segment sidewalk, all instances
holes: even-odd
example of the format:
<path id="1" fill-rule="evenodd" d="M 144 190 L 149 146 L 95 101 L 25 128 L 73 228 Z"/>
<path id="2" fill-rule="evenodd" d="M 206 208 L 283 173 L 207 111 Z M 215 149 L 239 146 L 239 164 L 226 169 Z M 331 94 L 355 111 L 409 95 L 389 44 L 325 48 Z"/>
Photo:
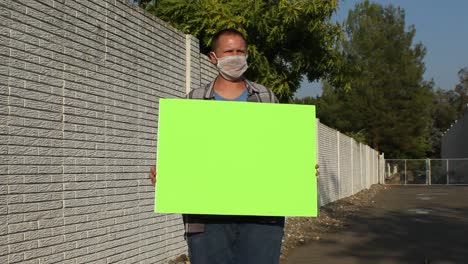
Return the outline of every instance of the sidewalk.
<path id="1" fill-rule="evenodd" d="M 395 264 L 425 263 L 436 264 L 468 264 L 468 186 L 395 186 L 384 192 L 378 194 L 374 199 L 375 203 L 371 206 L 362 210 L 359 215 L 354 217 L 349 220 L 347 227 L 323 234 L 319 241 L 314 241 L 292 251 L 288 259 L 288 264 Z"/>

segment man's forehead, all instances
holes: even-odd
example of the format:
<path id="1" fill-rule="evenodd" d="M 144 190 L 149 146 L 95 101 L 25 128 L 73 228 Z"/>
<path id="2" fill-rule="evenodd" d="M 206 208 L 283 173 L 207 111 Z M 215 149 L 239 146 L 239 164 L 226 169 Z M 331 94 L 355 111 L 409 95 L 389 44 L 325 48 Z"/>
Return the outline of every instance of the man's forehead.
<path id="1" fill-rule="evenodd" d="M 243 37 L 237 34 L 229 32 L 227 32 L 219 36 L 219 39 L 226 38 L 239 38 L 243 40 Z"/>
<path id="2" fill-rule="evenodd" d="M 224 34 L 220 36 L 218 40 L 218 45 L 227 44 L 236 44 L 240 41 L 245 47 L 246 43 L 242 37 L 238 35 L 234 34 Z"/>

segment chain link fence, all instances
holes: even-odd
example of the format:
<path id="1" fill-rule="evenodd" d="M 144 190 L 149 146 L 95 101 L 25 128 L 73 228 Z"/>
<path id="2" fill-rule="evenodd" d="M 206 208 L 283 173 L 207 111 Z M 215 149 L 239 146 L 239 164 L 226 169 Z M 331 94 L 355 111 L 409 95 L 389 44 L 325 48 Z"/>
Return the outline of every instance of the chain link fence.
<path id="1" fill-rule="evenodd" d="M 468 158 L 462 158 L 458 159 L 385 159 L 385 184 L 411 184 L 434 185 L 438 184 L 453 185 L 463 185 L 468 184 Z"/>

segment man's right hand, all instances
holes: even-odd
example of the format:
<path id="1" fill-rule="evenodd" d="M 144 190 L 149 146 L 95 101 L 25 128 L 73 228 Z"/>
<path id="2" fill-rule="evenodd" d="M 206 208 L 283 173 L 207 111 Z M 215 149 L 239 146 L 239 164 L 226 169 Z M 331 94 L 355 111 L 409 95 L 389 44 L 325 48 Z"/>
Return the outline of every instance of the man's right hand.
<path id="1" fill-rule="evenodd" d="M 153 165 L 150 170 L 149 177 L 151 181 L 153 186 L 155 186 L 156 180 L 156 169 L 155 165 Z"/>

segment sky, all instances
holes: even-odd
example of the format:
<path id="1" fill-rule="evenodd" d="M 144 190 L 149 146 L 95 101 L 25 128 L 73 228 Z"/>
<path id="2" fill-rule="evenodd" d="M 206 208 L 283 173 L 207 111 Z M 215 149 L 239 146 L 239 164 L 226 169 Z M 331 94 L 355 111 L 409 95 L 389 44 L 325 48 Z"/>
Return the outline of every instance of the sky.
<path id="1" fill-rule="evenodd" d="M 468 67 L 468 0 L 450 0 L 446 1 L 438 0 L 371 0 L 371 2 L 375 2 L 385 6 L 391 4 L 395 6 L 399 6 L 405 10 L 405 18 L 406 26 L 415 25 L 416 32 L 413 43 L 421 42 L 428 50 L 424 59 L 426 70 L 424 77 L 425 80 L 434 80 L 435 88 L 440 88 L 448 90 L 453 89 L 459 82 L 457 73 L 461 68 Z M 313 82 L 303 81 L 295 97 L 301 98 L 307 96 L 316 96 L 321 94 L 321 86 L 319 82 Z M 361 2 L 361 0 L 339 0 L 339 8 L 331 20 L 341 22 L 346 19 L 349 10 L 353 8 L 355 4 Z"/>

